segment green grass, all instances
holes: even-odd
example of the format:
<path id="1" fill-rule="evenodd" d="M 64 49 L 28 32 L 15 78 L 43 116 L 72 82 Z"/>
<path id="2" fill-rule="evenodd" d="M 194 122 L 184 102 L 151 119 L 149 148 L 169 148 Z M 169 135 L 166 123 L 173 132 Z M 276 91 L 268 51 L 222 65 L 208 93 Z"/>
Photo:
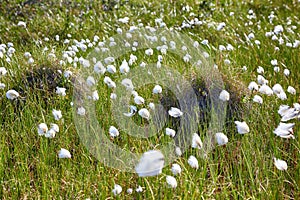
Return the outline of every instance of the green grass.
<path id="1" fill-rule="evenodd" d="M 275 25 L 281 24 L 284 28 L 283 39 L 292 43 L 299 38 L 299 22 L 300 4 L 296 1 L 247 1 L 243 3 L 236 1 L 213 1 L 217 6 L 191 1 L 123 1 L 107 11 L 102 10 L 104 3 L 87 1 L 62 1 L 61 7 L 56 0 L 19 6 L 22 0 L 0 2 L 0 43 L 12 42 L 16 50 L 9 63 L 0 58 L 0 65 L 8 70 L 7 76 L 0 77 L 0 82 L 6 85 L 5 89 L 0 89 L 0 178 L 1 184 L 0 199 L 106 199 L 111 198 L 126 199 L 299 199 L 300 169 L 299 119 L 294 121 L 294 140 L 276 137 L 273 131 L 281 121 L 277 112 L 279 105 L 299 102 L 299 48 L 291 48 L 265 37 L 265 32 L 273 30 Z M 115 35 L 118 26 L 124 31 L 139 23 L 155 27 L 155 19 L 161 17 L 168 27 L 180 27 L 183 20 L 194 18 L 181 9 L 183 5 L 190 5 L 198 19 L 207 23 L 179 31 L 200 42 L 208 38 L 210 46 L 215 48 L 203 47 L 213 58 L 223 76 L 226 88 L 230 88 L 237 97 L 233 105 L 249 107 L 240 115 L 227 117 L 223 132 L 229 137 L 229 143 L 225 146 L 217 147 L 208 155 L 208 159 L 202 159 L 198 150 L 190 149 L 181 157 L 175 161 L 182 167 L 183 172 L 176 178 L 179 186 L 175 189 L 168 188 L 165 179 L 166 175 L 171 175 L 171 164 L 165 167 L 161 175 L 154 177 L 140 178 L 134 173 L 124 172 L 108 167 L 94 157 L 81 141 L 74 123 L 73 110 L 70 104 L 73 100 L 73 88 L 70 80 L 63 78 L 59 85 L 67 88 L 67 95 L 63 97 L 57 96 L 53 90 L 40 91 L 34 86 L 25 88 L 24 78 L 27 73 L 43 67 L 65 70 L 70 69 L 76 77 L 80 72 L 80 66 L 74 67 L 70 64 L 61 67 L 59 63 L 63 54 L 75 40 L 88 39 L 92 41 L 94 36 L 98 35 L 101 41 Z M 264 67 L 265 71 L 264 75 L 272 85 L 279 82 L 285 90 L 290 84 L 298 91 L 297 95 L 288 94 L 288 100 L 282 101 L 275 96 L 268 97 L 263 95 L 264 103 L 260 105 L 251 102 L 254 94 L 248 92 L 246 87 L 249 82 L 256 80 L 258 66 Z M 163 129 L 159 135 L 144 140 L 130 136 L 121 130 L 120 137 L 113 140 L 115 144 L 127 150 L 140 153 L 155 148 L 159 149 L 171 139 L 165 136 Z M 100 98 L 97 104 L 97 118 L 106 131 L 112 125 L 117 125 L 115 119 L 109 110 L 111 89 L 100 83 L 97 87 Z M 168 54 L 164 59 L 164 64 L 173 67 L 189 80 L 195 76 L 187 65 L 177 57 Z M 39 136 L 37 132 L 37 125 L 42 122 L 59 124 L 60 131 L 53 140 Z M 238 134 L 233 124 L 233 120 L 245 120 L 250 127 L 250 133 L 243 135 Z M 285 65 L 292 72 L 287 78 L 283 73 L 284 66 L 280 65 L 280 73 L 275 73 L 270 62 L 274 59 Z M 138 90 L 148 102 L 158 100 L 151 93 L 152 85 Z M 22 99 L 11 101 L 5 97 L 6 91 L 13 88 L 21 92 Z M 280 171 L 274 166 L 273 157 L 285 160 L 288 164 L 288 171 Z M 187 163 L 189 155 L 197 156 L 199 163 L 199 170 L 192 169 Z M 68 149 L 72 155 L 72 159 L 59 159 L 57 154 L 61 147 Z M 56 123 L 52 115 L 52 109 L 61 109 L 64 118 Z M 140 52 L 133 53 L 139 57 L 136 66 L 142 61 L 151 62 L 151 58 Z M 256 18 L 251 20 L 253 25 L 245 26 L 249 9 L 254 11 Z M 229 44 L 235 46 L 233 51 L 220 52 L 217 46 Z M 115 198 L 112 192 L 115 183 L 123 187 L 122 193 Z M 208 24 L 226 22 L 225 30 L 219 31 Z M 256 35 L 252 46 L 246 43 L 245 36 L 252 32 Z M 23 55 L 26 51 L 30 52 L 35 61 L 31 66 Z M 130 19 L 128 24 L 119 23 L 118 19 L 127 15 Z M 90 50 L 77 52 L 76 57 L 86 57 Z M 273 10 L 276 17 L 271 24 L 268 17 Z M 27 29 L 17 26 L 19 21 L 26 21 Z M 53 48 L 56 58 L 49 59 L 47 55 Z M 136 123 L 143 125 L 145 121 L 135 116 Z M 143 187 L 143 193 L 134 192 L 138 185 Z M 293 25 L 297 27 L 292 34 L 286 30 Z M 119 81 L 120 74 L 111 76 L 114 80 Z M 126 194 L 127 188 L 133 188 L 133 194 Z M 224 64 L 224 59 L 230 59 L 231 65 Z M 70 39 L 70 44 L 63 44 L 64 39 Z M 261 44 L 259 49 L 254 41 L 259 40 Z M 152 58 L 156 59 L 159 52 L 155 51 Z M 60 41 L 55 41 L 55 35 L 60 35 Z M 242 70 L 243 65 L 248 67 L 247 71 Z M 277 45 L 281 51 L 273 50 Z M 229 12 L 234 12 L 234 16 L 229 16 Z M 42 52 L 46 46 L 50 50 Z M 204 139 L 205 130 L 200 136 Z M 45 36 L 49 38 L 48 42 L 44 40 Z M 121 63 L 123 57 L 116 61 Z M 123 56 L 128 59 L 129 54 Z"/>

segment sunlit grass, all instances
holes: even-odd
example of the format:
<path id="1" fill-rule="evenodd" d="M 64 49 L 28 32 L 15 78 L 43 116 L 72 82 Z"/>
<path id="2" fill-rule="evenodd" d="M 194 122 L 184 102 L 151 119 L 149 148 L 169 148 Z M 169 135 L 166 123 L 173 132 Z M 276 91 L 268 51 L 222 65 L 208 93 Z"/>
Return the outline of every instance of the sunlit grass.
<path id="1" fill-rule="evenodd" d="M 285 43 L 299 40 L 299 20 L 300 4 L 296 2 L 275 1 L 251 2 L 242 3 L 231 1 L 216 1 L 216 6 L 190 1 L 159 1 L 147 2 L 131 1 L 118 3 L 115 8 L 106 3 L 108 10 L 104 12 L 104 4 L 98 2 L 82 1 L 73 2 L 63 1 L 62 6 L 55 1 L 29 4 L 25 6 L 18 6 L 22 1 L 1 2 L 0 10 L 0 43 L 13 42 L 16 51 L 11 58 L 10 64 L 0 57 L 0 65 L 9 70 L 5 77 L 0 77 L 0 82 L 6 85 L 5 89 L 1 89 L 0 108 L 0 178 L 1 182 L 0 197 L 4 199 L 23 199 L 27 198 L 56 199 L 83 199 L 87 198 L 96 199 L 114 198 L 112 191 L 115 183 L 123 187 L 122 193 L 115 198 L 124 199 L 245 199 L 249 198 L 266 199 L 296 199 L 299 195 L 299 157 L 300 148 L 299 141 L 299 121 L 295 120 L 294 135 L 296 139 L 290 140 L 276 137 L 273 131 L 281 121 L 277 111 L 281 104 L 291 105 L 299 101 L 299 48 L 287 47 Z M 70 68 L 76 77 L 80 72 L 80 65 L 75 67 L 70 64 L 60 65 L 63 53 L 70 46 L 74 44 L 74 40 L 88 39 L 92 41 L 94 36 L 98 35 L 101 41 L 117 34 L 116 30 L 119 26 L 125 31 L 132 25 L 144 24 L 155 27 L 155 19 L 162 17 L 167 27 L 179 28 L 184 20 L 196 18 L 203 21 L 203 25 L 178 30 L 199 42 L 205 39 L 209 40 L 209 47 L 201 45 L 213 58 L 223 76 L 225 85 L 236 97 L 231 105 L 236 115 L 228 115 L 223 132 L 229 137 L 229 143 L 225 146 L 218 146 L 209 154 L 207 159 L 203 159 L 197 149 L 189 149 L 176 161 L 182 168 L 182 174 L 175 176 L 179 186 L 175 189 L 168 188 L 165 179 L 166 175 L 171 175 L 171 165 L 164 168 L 162 174 L 156 177 L 140 178 L 136 174 L 123 172 L 107 167 L 96 159 L 81 142 L 73 120 L 72 109 L 73 94 L 72 79 L 68 80 L 61 75 L 59 86 L 67 88 L 67 95 L 63 97 L 56 95 L 54 90 L 37 91 L 36 87 L 25 81 L 26 74 L 44 67 L 63 71 Z M 144 140 L 130 136 L 121 130 L 119 138 L 113 139 L 109 138 L 108 128 L 116 123 L 110 111 L 110 91 L 101 80 L 98 86 L 99 100 L 96 104 L 99 123 L 107 132 L 107 137 L 117 145 L 127 150 L 141 153 L 150 149 L 157 148 L 171 140 L 165 133 L 165 127 L 172 126 L 170 121 L 158 135 Z M 280 83 L 285 90 L 290 85 L 296 88 L 297 95 L 288 94 L 288 99 L 283 101 L 274 96 L 269 97 L 262 95 L 264 101 L 262 105 L 252 102 L 253 94 L 246 89 L 249 81 L 256 81 L 258 65 L 265 69 L 264 77 L 269 80 L 269 85 Z M 162 63 L 179 71 L 188 79 L 193 79 L 195 74 L 189 71 L 185 74 L 187 65 L 176 56 L 167 54 Z M 37 125 L 42 122 L 59 124 L 60 132 L 52 139 L 42 137 L 37 134 Z M 280 45 L 264 34 L 280 24 L 284 26 L 284 43 Z M 138 92 L 147 100 L 147 104 L 138 108 L 147 106 L 149 102 L 158 102 L 159 98 L 151 93 L 153 85 L 139 89 Z M 250 128 L 250 133 L 243 135 L 237 133 L 234 124 L 234 120 L 246 120 Z M 159 52 L 155 50 L 152 57 L 148 57 L 141 51 L 133 53 L 138 57 L 135 67 L 139 67 L 141 61 L 150 62 L 157 59 Z M 281 158 L 288 163 L 288 171 L 278 171 L 273 163 L 273 157 Z M 6 91 L 13 88 L 19 92 L 22 98 L 15 101 L 8 100 L 5 96 Z M 59 159 L 57 155 L 60 148 L 67 148 L 72 154 L 72 159 Z M 197 156 L 199 163 L 199 170 L 193 169 L 186 163 L 190 155 Z M 63 120 L 55 121 L 51 113 L 54 108 L 63 112 Z M 234 50 L 221 52 L 218 45 L 233 44 Z M 276 73 L 271 64 L 272 59 L 278 59 L 280 72 Z M 28 59 L 24 57 L 24 52 L 30 52 L 34 60 L 34 64 L 28 64 Z M 130 17 L 129 24 L 121 24 L 118 19 L 126 16 Z M 226 22 L 224 30 L 216 31 L 215 24 Z M 134 116 L 135 123 L 145 125 L 146 121 Z M 27 28 L 17 27 L 18 21 L 26 21 Z M 89 51 L 76 53 L 77 58 L 87 56 Z M 291 71 L 289 77 L 283 74 L 284 65 Z M 248 19 L 250 8 L 256 14 L 256 18 Z M 256 37 L 248 42 L 246 36 L 252 32 Z M 268 18 L 272 10 L 275 16 L 271 25 Z M 181 9 L 188 4 L 193 10 L 188 12 Z M 285 30 L 293 25 L 297 27 L 293 33 Z M 57 58 L 49 58 L 48 54 L 53 50 Z M 144 191 L 138 194 L 135 190 L 140 185 Z M 127 188 L 133 188 L 133 194 L 126 194 Z M 119 74 L 109 75 L 119 81 Z M 224 63 L 225 58 L 232 62 L 228 65 Z M 256 45 L 254 40 L 260 40 L 260 46 Z M 117 61 L 118 65 L 122 63 L 123 57 Z M 58 42 L 55 38 L 56 34 L 61 38 Z M 65 39 L 71 40 L 69 44 L 64 43 Z M 201 139 L 206 133 L 204 127 L 203 136 L 200 132 Z M 234 16 L 229 16 L 229 12 L 234 12 Z M 237 113 L 242 107 L 244 112 Z M 247 66 L 247 70 L 243 71 L 243 66 Z M 49 41 L 45 41 L 45 37 L 49 37 Z M 274 47 L 280 47 L 279 52 Z"/>

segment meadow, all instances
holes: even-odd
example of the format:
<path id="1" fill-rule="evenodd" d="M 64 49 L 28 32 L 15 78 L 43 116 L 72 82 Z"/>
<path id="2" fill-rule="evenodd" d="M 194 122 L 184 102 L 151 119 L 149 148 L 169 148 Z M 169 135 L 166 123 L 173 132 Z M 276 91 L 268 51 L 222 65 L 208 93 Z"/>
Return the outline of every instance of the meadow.
<path id="1" fill-rule="evenodd" d="M 300 49 L 300 1 L 294 0 L 251 0 L 243 1 L 225 0 L 207 1 L 175 0 L 150 1 L 124 0 L 112 1 L 62 0 L 58 1 L 22 0 L 0 1 L 0 182 L 0 199 L 300 199 L 300 139 L 300 86 L 299 81 Z M 143 177 L 133 169 L 136 163 L 129 163 L 132 155 L 138 155 L 137 160 L 148 150 L 162 150 L 165 166 L 155 176 Z M 178 146 L 182 139 L 187 139 L 188 146 L 184 143 L 185 152 L 171 151 L 168 145 L 174 140 Z M 114 148 L 109 149 L 108 144 L 113 144 L 126 153 L 114 157 Z M 154 162 L 143 167 L 162 164 L 154 155 Z M 215 101 L 221 105 L 212 116 Z M 143 38 L 138 42 L 135 34 Z M 90 122 L 96 129 L 89 127 Z M 214 148 L 209 148 L 211 142 Z"/>

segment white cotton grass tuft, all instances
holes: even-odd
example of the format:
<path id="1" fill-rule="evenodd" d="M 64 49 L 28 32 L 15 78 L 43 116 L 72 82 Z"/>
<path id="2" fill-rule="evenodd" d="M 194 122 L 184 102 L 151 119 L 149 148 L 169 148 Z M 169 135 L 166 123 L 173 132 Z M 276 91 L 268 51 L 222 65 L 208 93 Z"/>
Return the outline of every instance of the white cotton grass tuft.
<path id="1" fill-rule="evenodd" d="M 155 104 L 151 102 L 148 104 L 148 106 L 151 110 L 155 110 Z"/>
<path id="2" fill-rule="evenodd" d="M 219 146 L 226 145 L 228 142 L 228 137 L 223 133 L 219 132 L 215 134 L 215 140 Z"/>
<path id="3" fill-rule="evenodd" d="M 293 95 L 296 95 L 296 89 L 294 87 L 290 86 L 288 86 L 287 91 L 289 93 Z"/>
<path id="4" fill-rule="evenodd" d="M 192 137 L 192 148 L 196 148 L 201 149 L 203 146 L 203 144 L 200 137 L 197 133 L 194 133 Z"/>
<path id="5" fill-rule="evenodd" d="M 264 68 L 260 66 L 258 66 L 257 71 L 257 73 L 262 74 L 264 73 Z"/>
<path id="6" fill-rule="evenodd" d="M 278 159 L 274 157 L 273 160 L 274 158 L 274 164 L 277 169 L 283 171 L 287 170 L 288 167 L 286 161 L 279 159 Z"/>
<path id="7" fill-rule="evenodd" d="M 273 90 L 267 85 L 266 84 L 262 85 L 259 89 L 259 92 L 262 94 L 264 94 L 269 96 L 273 95 Z"/>
<path id="8" fill-rule="evenodd" d="M 256 94 L 253 98 L 253 101 L 257 103 L 262 104 L 263 102 L 263 100 L 261 96 L 257 95 Z"/>
<path id="9" fill-rule="evenodd" d="M 86 80 L 86 84 L 91 87 L 92 85 L 93 87 L 96 83 L 95 79 L 93 78 L 95 77 L 89 76 L 88 76 Z"/>
<path id="10" fill-rule="evenodd" d="M 7 99 L 12 100 L 13 100 L 19 97 L 20 96 L 18 92 L 14 90 L 8 90 L 6 93 L 6 95 Z"/>
<path id="11" fill-rule="evenodd" d="M 55 120 L 57 121 L 61 119 L 62 117 L 62 112 L 59 110 L 53 109 L 52 112 L 53 115 Z"/>
<path id="12" fill-rule="evenodd" d="M 133 190 L 132 188 L 128 188 L 126 192 L 128 193 L 126 194 L 132 194 Z"/>
<path id="13" fill-rule="evenodd" d="M 104 83 L 110 88 L 116 88 L 116 83 L 113 81 L 112 81 L 110 77 L 106 76 L 104 78 Z"/>
<path id="14" fill-rule="evenodd" d="M 229 101 L 230 97 L 229 91 L 228 93 L 226 90 L 222 90 L 219 96 L 219 99 L 223 101 Z"/>
<path id="15" fill-rule="evenodd" d="M 166 176 L 166 181 L 169 187 L 174 188 L 178 187 L 177 186 L 177 182 L 176 179 L 172 176 Z"/>
<path id="16" fill-rule="evenodd" d="M 191 155 L 188 159 L 188 164 L 193 168 L 198 169 L 199 167 L 198 160 L 196 159 L 197 158 Z"/>
<path id="17" fill-rule="evenodd" d="M 56 87 L 56 94 L 57 94 L 61 96 L 66 96 L 66 88 L 60 87 Z"/>
<path id="18" fill-rule="evenodd" d="M 150 112 L 145 108 L 143 108 L 139 110 L 138 113 L 142 118 L 149 120 L 150 118 Z"/>
<path id="19" fill-rule="evenodd" d="M 144 98 L 138 95 L 134 97 L 134 100 L 135 104 L 140 105 L 144 104 L 145 101 Z"/>
<path id="20" fill-rule="evenodd" d="M 289 138 L 295 139 L 295 138 L 293 134 L 293 128 L 295 124 L 296 123 L 284 123 L 280 122 L 280 124 L 278 126 L 273 132 L 274 133 L 278 136 L 282 138 L 290 139 Z"/>
<path id="21" fill-rule="evenodd" d="M 58 157 L 61 158 L 71 158 L 71 154 L 70 153 L 67 149 L 61 148 L 61 149 L 58 154 Z"/>
<path id="22" fill-rule="evenodd" d="M 2 77 L 6 75 L 7 73 L 7 71 L 5 67 L 0 67 L 0 77 Z M 0 50 L 0 52 L 1 52 L 1 51 Z"/>
<path id="23" fill-rule="evenodd" d="M 248 88 L 250 91 L 256 90 L 257 92 L 259 88 L 258 89 L 258 84 L 255 82 L 253 81 L 249 83 Z"/>
<path id="24" fill-rule="evenodd" d="M 92 100 L 95 101 L 99 100 L 99 95 L 96 89 L 94 92 L 93 90 L 92 96 Z"/>
<path id="25" fill-rule="evenodd" d="M 155 176 L 161 173 L 164 165 L 164 157 L 162 153 L 160 151 L 156 150 L 151 150 L 144 153 L 135 168 L 136 173 L 141 177 Z"/>
<path id="26" fill-rule="evenodd" d="M 291 119 L 300 118 L 300 107 L 298 103 L 294 103 L 294 107 L 293 108 L 287 105 L 281 105 L 278 111 L 278 113 L 282 116 L 281 121 L 284 122 L 291 120 Z"/>
<path id="27" fill-rule="evenodd" d="M 179 164 L 174 163 L 173 165 L 172 163 L 172 167 L 171 170 L 174 176 L 175 176 L 181 173 L 182 171 L 182 170 Z"/>
<path id="28" fill-rule="evenodd" d="M 107 67 L 106 71 L 112 74 L 115 74 L 116 72 L 117 71 L 115 66 L 113 65 L 107 65 Z"/>
<path id="29" fill-rule="evenodd" d="M 119 136 L 119 132 L 117 128 L 113 126 L 110 126 L 109 131 L 110 136 L 114 138 L 115 137 Z"/>
<path id="30" fill-rule="evenodd" d="M 85 108 L 81 106 L 81 108 L 80 106 L 77 110 L 77 114 L 81 116 L 83 116 L 87 113 L 86 112 Z"/>
<path id="31" fill-rule="evenodd" d="M 181 155 L 182 157 L 182 152 L 180 148 L 181 147 L 175 147 L 175 154 L 180 157 Z"/>
<path id="32" fill-rule="evenodd" d="M 174 137 L 176 135 L 176 131 L 170 128 L 166 128 L 165 133 L 167 135 L 171 137 Z"/>
<path id="33" fill-rule="evenodd" d="M 130 105 L 129 108 L 130 108 L 130 112 L 126 113 L 123 113 L 123 115 L 125 115 L 127 117 L 132 117 L 134 114 L 135 116 L 135 114 L 137 111 L 137 107 L 132 105 Z"/>
<path id="34" fill-rule="evenodd" d="M 120 185 L 116 184 L 114 186 L 114 190 L 113 188 L 112 192 L 115 196 L 120 194 L 122 191 L 122 187 Z"/>
<path id="35" fill-rule="evenodd" d="M 131 79 L 126 78 L 122 80 L 121 84 L 125 87 L 126 87 L 126 90 L 131 91 L 135 90 L 134 89 L 133 83 L 132 83 Z"/>
<path id="36" fill-rule="evenodd" d="M 94 71 L 95 73 L 103 75 L 106 71 L 106 69 L 100 61 L 98 61 L 94 66 Z"/>
<path id="37" fill-rule="evenodd" d="M 263 85 L 268 84 L 269 81 L 262 76 L 263 75 L 258 75 L 257 78 L 257 83 L 261 85 Z"/>
<path id="38" fill-rule="evenodd" d="M 117 94 L 115 93 L 111 93 L 110 95 L 110 99 L 114 100 L 117 99 Z"/>
<path id="39" fill-rule="evenodd" d="M 137 194 L 138 193 L 141 193 L 143 190 L 143 188 L 139 185 L 136 189 Z"/>
<path id="40" fill-rule="evenodd" d="M 245 121 L 241 122 L 239 121 L 235 121 L 236 127 L 239 134 L 243 134 L 248 133 L 250 132 L 250 128 L 249 127 Z"/>
<path id="41" fill-rule="evenodd" d="M 120 67 L 120 72 L 123 74 L 125 74 L 129 72 L 130 70 L 130 68 L 128 62 L 124 59 L 122 62 L 121 66 Z"/>
<path id="42" fill-rule="evenodd" d="M 43 135 L 48 131 L 48 127 L 47 127 L 46 123 L 40 123 L 38 126 L 38 133 L 39 135 Z"/>
<path id="43" fill-rule="evenodd" d="M 59 126 L 57 124 L 51 123 L 51 126 L 49 130 L 45 133 L 45 137 L 48 138 L 54 138 L 57 132 L 58 134 L 59 130 Z"/>
<path id="44" fill-rule="evenodd" d="M 154 93 L 152 94 L 158 94 L 162 93 L 162 87 L 159 85 L 155 85 L 152 92 Z"/>
<path id="45" fill-rule="evenodd" d="M 168 111 L 168 114 L 172 117 L 177 118 L 183 115 L 183 114 L 180 109 L 174 107 L 170 107 L 172 108 Z"/>

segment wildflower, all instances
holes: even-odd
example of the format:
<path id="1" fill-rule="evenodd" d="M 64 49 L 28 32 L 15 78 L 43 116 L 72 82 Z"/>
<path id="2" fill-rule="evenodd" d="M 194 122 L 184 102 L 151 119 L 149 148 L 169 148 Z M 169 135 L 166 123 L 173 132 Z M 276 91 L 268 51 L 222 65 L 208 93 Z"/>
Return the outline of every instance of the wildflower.
<path id="1" fill-rule="evenodd" d="M 164 165 L 164 158 L 163 154 L 159 151 L 155 150 L 152 150 L 145 152 L 142 156 L 139 162 L 135 168 L 135 170 L 141 178 L 142 177 L 151 176 L 155 176 L 161 173 Z"/>
<path id="2" fill-rule="evenodd" d="M 61 149 L 58 154 L 58 157 L 61 158 L 71 158 L 71 154 L 70 153 L 67 149 L 61 148 Z"/>
<path id="3" fill-rule="evenodd" d="M 20 96 L 18 92 L 14 90 L 9 90 L 6 92 L 6 96 L 9 100 L 13 100 L 19 97 Z"/>
<path id="4" fill-rule="evenodd" d="M 117 128 L 113 126 L 110 126 L 109 131 L 110 136 L 114 138 L 115 137 L 119 136 L 119 132 Z"/>
<path id="5" fill-rule="evenodd" d="M 139 110 L 138 113 L 142 118 L 149 120 L 150 118 L 150 114 L 148 110 L 145 108 L 143 108 Z"/>
<path id="6" fill-rule="evenodd" d="M 172 117 L 176 118 L 182 116 L 183 114 L 180 110 L 180 109 L 174 107 L 170 107 L 172 108 L 168 111 L 168 114 Z"/>
<path id="7" fill-rule="evenodd" d="M 166 135 L 171 136 L 169 137 L 174 137 L 176 133 L 176 131 L 170 128 L 166 128 L 166 132 L 165 130 Z"/>
<path id="8" fill-rule="evenodd" d="M 226 90 L 222 90 L 219 96 L 219 99 L 223 101 L 229 101 L 230 97 L 230 95 Z"/>
<path id="9" fill-rule="evenodd" d="M 181 165 L 179 165 L 175 163 L 176 164 L 172 164 L 172 166 L 171 170 L 174 176 L 175 175 L 180 174 L 182 170 L 180 166 Z"/>
<path id="10" fill-rule="evenodd" d="M 245 121 L 244 122 L 236 121 L 235 122 L 237 129 L 238 133 L 241 134 L 249 133 L 250 130 L 249 127 Z"/>
<path id="11" fill-rule="evenodd" d="M 172 176 L 166 176 L 166 181 L 168 185 L 172 188 L 176 188 L 177 187 L 177 183 L 176 179 Z"/>
<path id="12" fill-rule="evenodd" d="M 282 171 L 287 170 L 288 167 L 286 161 L 278 159 L 274 157 L 274 164 L 276 168 Z"/>
<path id="13" fill-rule="evenodd" d="M 228 143 L 228 137 L 224 134 L 220 132 L 219 132 L 215 134 L 215 139 L 219 146 L 220 144 L 220 146 L 223 145 L 224 145 Z"/>
<path id="14" fill-rule="evenodd" d="M 195 157 L 191 155 L 188 160 L 188 164 L 193 168 L 198 169 L 199 167 L 198 161 Z"/>

